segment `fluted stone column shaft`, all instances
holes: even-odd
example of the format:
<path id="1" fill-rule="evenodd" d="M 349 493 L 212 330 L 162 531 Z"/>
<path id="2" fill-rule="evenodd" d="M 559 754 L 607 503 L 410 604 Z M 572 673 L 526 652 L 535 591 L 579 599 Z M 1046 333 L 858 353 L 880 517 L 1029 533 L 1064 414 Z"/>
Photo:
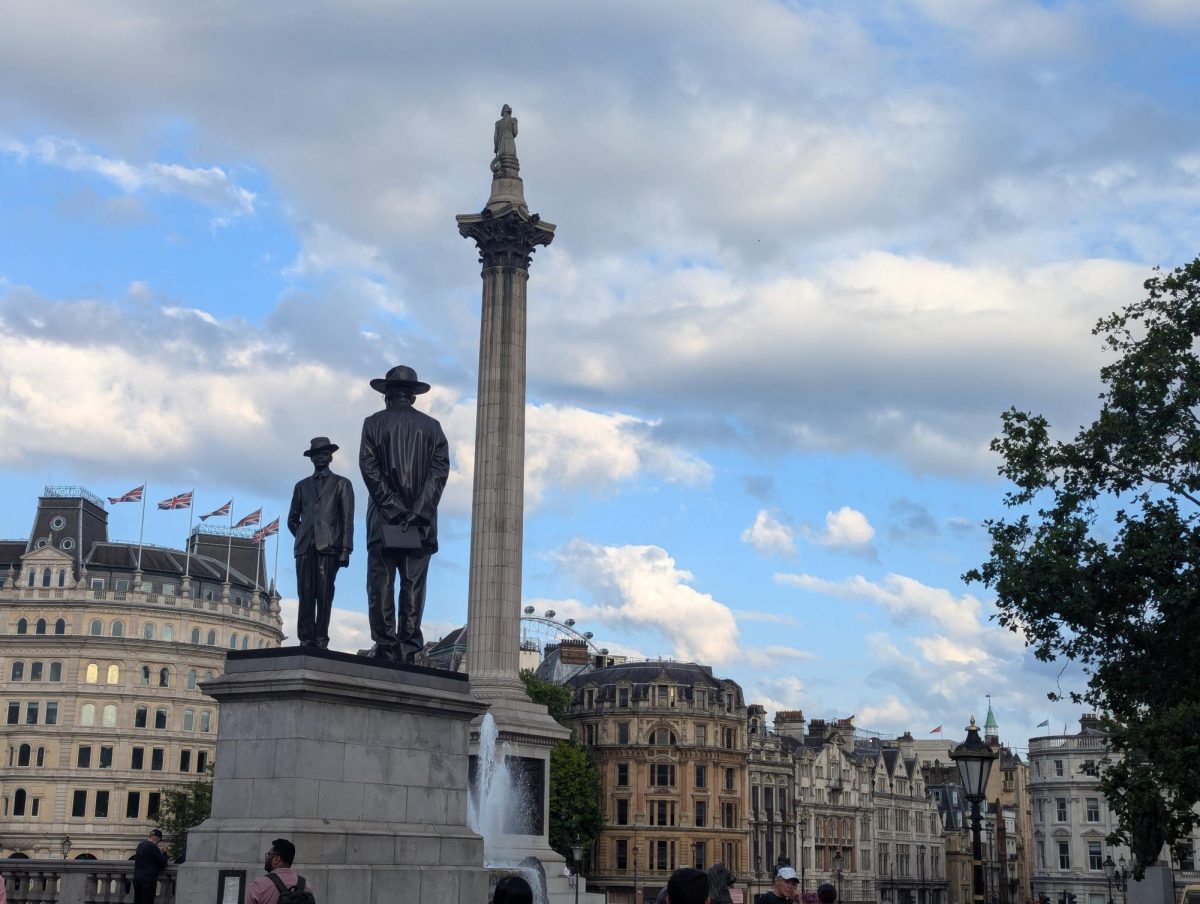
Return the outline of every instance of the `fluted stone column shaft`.
<path id="1" fill-rule="evenodd" d="M 529 273 L 511 266 L 484 269 L 478 386 L 468 624 L 469 647 L 468 668 L 474 693 L 506 695 L 505 689 L 519 689 L 519 629 L 522 577 L 526 364 L 526 286 Z"/>

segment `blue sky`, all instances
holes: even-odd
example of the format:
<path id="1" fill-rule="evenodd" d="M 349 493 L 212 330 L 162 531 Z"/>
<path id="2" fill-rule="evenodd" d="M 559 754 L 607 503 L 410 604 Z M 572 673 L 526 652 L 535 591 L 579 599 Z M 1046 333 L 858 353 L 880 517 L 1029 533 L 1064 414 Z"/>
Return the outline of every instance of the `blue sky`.
<path id="1" fill-rule="evenodd" d="M 521 123 L 518 147 L 530 208 L 559 226 L 554 245 L 535 254 L 530 283 L 525 601 L 577 619 L 604 646 L 633 655 L 698 658 L 742 683 L 750 700 L 919 736 L 942 723 L 951 737 L 992 698 L 1005 738 L 1021 746 L 1045 717 L 1057 728 L 1079 714 L 1045 693 L 1080 686 L 1076 668 L 1033 662 L 1018 638 L 990 623 L 991 596 L 958 577 L 987 556 L 983 519 L 998 515 L 1003 491 L 987 446 L 1009 404 L 1037 410 L 1066 432 L 1092 417 L 1103 355 L 1090 329 L 1098 317 L 1137 297 L 1152 268 L 1190 261 L 1199 245 L 1200 155 L 1194 98 L 1200 13 L 1185 0 L 1037 3 L 1014 0 L 800 3 L 445 4 L 357 2 L 240 8 L 104 2 L 8 4 L 0 40 L 0 423 L 7 441 L 0 453 L 0 535 L 25 537 L 42 485 L 75 482 L 108 496 L 148 481 L 152 501 L 195 487 L 198 506 L 283 513 L 310 437 L 327 433 L 343 446 L 333 468 L 354 478 L 358 425 L 381 402 L 367 381 L 404 362 L 435 386 L 420 404 L 444 422 L 454 458 L 427 610 L 428 634 L 464 622 L 480 281 L 474 249 L 457 235 L 453 217 L 487 201 L 492 123 L 507 102 Z M 339 582 L 338 645 L 366 646 L 362 549 Z M 149 512 L 147 540 L 181 543 L 185 515 Z M 138 510 L 118 505 L 110 517 L 114 537 L 136 539 Z M 279 582 L 286 597 L 295 589 L 285 547 Z"/>

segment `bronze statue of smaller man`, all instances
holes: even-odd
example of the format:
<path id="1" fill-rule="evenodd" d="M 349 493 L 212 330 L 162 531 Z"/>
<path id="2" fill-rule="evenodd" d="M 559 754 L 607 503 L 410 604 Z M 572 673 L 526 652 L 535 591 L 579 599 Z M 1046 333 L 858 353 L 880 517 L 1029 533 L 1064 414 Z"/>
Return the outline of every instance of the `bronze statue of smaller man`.
<path id="1" fill-rule="evenodd" d="M 329 642 L 329 626 L 336 577 L 339 568 L 348 566 L 353 546 L 353 525 L 354 495 L 351 480 L 329 471 L 332 456 L 340 447 L 321 435 L 312 439 L 308 450 L 303 453 L 313 463 L 314 473 L 295 484 L 287 522 L 289 529 L 294 536 L 299 604 L 297 633 L 300 646 L 326 649 Z"/>

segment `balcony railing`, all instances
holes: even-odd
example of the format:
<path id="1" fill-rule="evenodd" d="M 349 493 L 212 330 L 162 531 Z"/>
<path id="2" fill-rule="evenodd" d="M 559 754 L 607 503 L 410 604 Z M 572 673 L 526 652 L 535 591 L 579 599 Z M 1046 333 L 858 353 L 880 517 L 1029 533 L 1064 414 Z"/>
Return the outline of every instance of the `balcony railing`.
<path id="1" fill-rule="evenodd" d="M 128 860 L 113 861 L 85 860 L 37 860 L 7 859 L 3 862 L 3 873 L 6 883 L 8 904 L 126 904 L 133 901 L 132 879 L 133 863 Z M 155 904 L 174 904 L 175 868 L 169 866 L 159 877 Z"/>

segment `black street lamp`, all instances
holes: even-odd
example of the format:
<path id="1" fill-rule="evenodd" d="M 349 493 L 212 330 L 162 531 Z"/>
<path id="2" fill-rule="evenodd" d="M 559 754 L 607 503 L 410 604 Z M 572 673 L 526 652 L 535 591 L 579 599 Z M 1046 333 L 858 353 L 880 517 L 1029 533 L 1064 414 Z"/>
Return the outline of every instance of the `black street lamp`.
<path id="1" fill-rule="evenodd" d="M 575 890 L 575 904 L 578 904 L 579 894 L 579 878 L 581 870 L 581 866 L 582 846 L 577 838 L 571 848 L 574 864 L 574 870 L 573 883 Z"/>
<path id="2" fill-rule="evenodd" d="M 983 904 L 985 897 L 985 879 L 982 859 L 981 818 L 980 806 L 986 794 L 986 788 L 992 765 L 998 754 L 980 738 L 978 728 L 972 715 L 968 726 L 966 740 L 954 748 L 950 755 L 958 767 L 965 795 L 971 805 L 973 900 L 976 904 Z"/>
<path id="3" fill-rule="evenodd" d="M 1108 887 L 1108 904 L 1113 904 L 1112 890 L 1114 886 L 1120 889 L 1124 895 L 1130 873 L 1126 868 L 1126 862 L 1124 857 L 1120 857 L 1119 866 L 1113 862 L 1110 851 L 1103 863 L 1103 867 Z"/>

